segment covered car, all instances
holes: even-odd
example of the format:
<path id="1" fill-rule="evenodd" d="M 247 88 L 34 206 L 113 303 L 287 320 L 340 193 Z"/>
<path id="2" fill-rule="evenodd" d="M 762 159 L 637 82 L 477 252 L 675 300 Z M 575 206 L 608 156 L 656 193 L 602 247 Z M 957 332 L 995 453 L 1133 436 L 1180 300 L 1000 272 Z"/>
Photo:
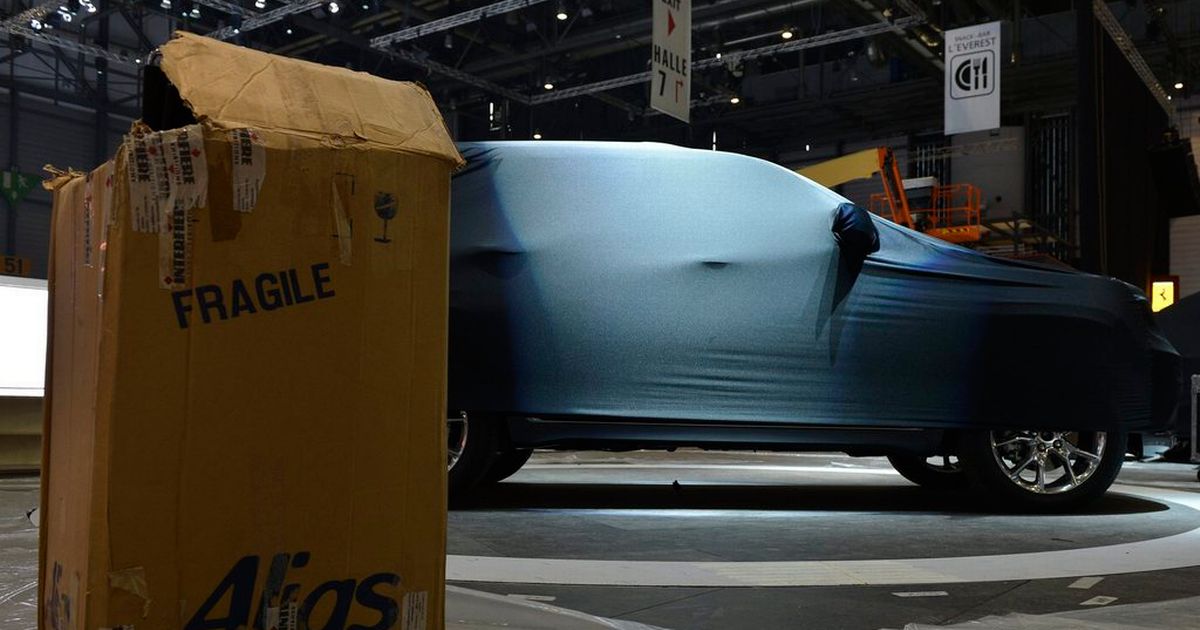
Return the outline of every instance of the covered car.
<path id="1" fill-rule="evenodd" d="M 451 444 L 465 463 L 452 487 L 510 475 L 529 448 L 636 448 L 681 446 L 828 449 L 892 456 L 900 471 L 930 486 L 960 486 L 972 480 L 1021 504 L 1062 505 L 1103 493 L 1120 467 L 1126 432 L 1157 428 L 1169 418 L 1178 380 L 1178 356 L 1154 326 L 1143 293 L 1114 279 L 994 258 L 925 236 L 869 214 L 833 192 L 779 166 L 747 156 L 653 144 L 582 142 L 497 142 L 460 145 L 469 165 L 455 177 L 452 200 L 449 409 L 493 455 L 472 456 L 469 442 Z M 927 465 L 926 456 L 943 456 L 942 466 Z"/>

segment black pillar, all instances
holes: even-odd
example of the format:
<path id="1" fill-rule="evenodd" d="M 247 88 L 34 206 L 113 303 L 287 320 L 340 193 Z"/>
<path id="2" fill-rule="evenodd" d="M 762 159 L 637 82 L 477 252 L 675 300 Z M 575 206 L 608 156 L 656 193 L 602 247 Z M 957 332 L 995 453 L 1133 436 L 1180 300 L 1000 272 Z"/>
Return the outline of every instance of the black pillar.
<path id="1" fill-rule="evenodd" d="M 1103 43 L 1097 35 L 1098 26 L 1091 2 L 1085 0 L 1076 3 L 1077 29 L 1077 53 L 1076 157 L 1077 168 L 1075 180 L 1079 243 L 1079 259 L 1076 264 L 1082 270 L 1102 274 L 1107 272 L 1104 237 L 1103 158 L 1100 137 L 1100 88 L 1098 72 L 1101 61 L 1099 46 Z"/>

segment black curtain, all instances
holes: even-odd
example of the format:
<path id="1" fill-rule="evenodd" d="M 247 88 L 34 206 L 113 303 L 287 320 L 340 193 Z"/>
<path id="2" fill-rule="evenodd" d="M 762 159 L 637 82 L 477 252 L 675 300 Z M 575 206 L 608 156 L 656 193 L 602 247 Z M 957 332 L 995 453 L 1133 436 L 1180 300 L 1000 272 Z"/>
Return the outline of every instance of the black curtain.
<path id="1" fill-rule="evenodd" d="M 1144 289 L 1148 288 L 1151 275 L 1166 273 L 1168 268 L 1168 209 L 1163 207 L 1152 169 L 1152 149 L 1162 143 L 1170 122 L 1163 108 L 1101 25 L 1095 20 L 1088 3 L 1081 3 L 1079 27 L 1078 180 L 1081 259 L 1077 262 L 1082 269 L 1117 277 Z"/>

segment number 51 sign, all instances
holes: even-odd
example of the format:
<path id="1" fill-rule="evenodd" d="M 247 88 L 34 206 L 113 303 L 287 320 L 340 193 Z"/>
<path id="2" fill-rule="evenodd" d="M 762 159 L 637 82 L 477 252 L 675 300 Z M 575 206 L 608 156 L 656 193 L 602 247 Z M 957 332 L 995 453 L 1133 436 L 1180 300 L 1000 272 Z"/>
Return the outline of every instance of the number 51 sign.
<path id="1" fill-rule="evenodd" d="M 651 107 L 685 122 L 689 121 L 691 83 L 690 79 L 691 51 L 691 0 L 653 0 L 653 10 L 651 85 Z"/>
<path id="2" fill-rule="evenodd" d="M 29 276 L 31 271 L 31 263 L 29 259 L 15 256 L 0 256 L 0 275 L 25 276 Z"/>

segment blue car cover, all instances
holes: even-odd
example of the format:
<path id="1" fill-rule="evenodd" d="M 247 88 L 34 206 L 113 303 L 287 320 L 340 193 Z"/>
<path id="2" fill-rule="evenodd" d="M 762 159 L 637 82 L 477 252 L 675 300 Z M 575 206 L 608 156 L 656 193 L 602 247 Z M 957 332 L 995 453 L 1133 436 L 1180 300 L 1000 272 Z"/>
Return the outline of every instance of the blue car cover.
<path id="1" fill-rule="evenodd" d="M 905 229 L 854 206 L 843 197 L 782 167 L 752 157 L 654 144 L 586 142 L 497 142 L 460 145 L 468 163 L 453 182 L 450 308 L 450 409 L 526 416 L 926 428 L 1001 427 L 1072 429 L 1143 429 L 1159 426 L 1171 416 L 1179 380 L 1178 356 L 1152 323 L 1143 293 L 1117 280 L 988 256 Z"/>

